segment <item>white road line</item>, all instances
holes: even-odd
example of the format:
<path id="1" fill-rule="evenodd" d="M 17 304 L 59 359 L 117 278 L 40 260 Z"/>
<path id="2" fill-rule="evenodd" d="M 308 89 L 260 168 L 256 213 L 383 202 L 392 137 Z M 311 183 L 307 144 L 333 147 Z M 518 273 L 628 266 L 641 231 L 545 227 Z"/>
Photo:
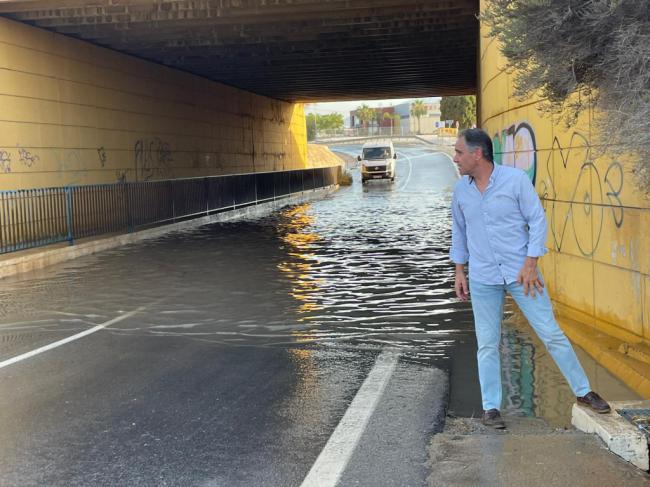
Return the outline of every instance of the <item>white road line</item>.
<path id="1" fill-rule="evenodd" d="M 348 463 L 388 381 L 392 375 L 400 355 L 393 351 L 384 351 L 377 359 L 375 364 L 354 398 L 351 404 L 306 477 L 300 487 L 335 487 Z"/>
<path id="2" fill-rule="evenodd" d="M 402 156 L 408 161 L 409 165 L 409 171 L 405 182 L 397 189 L 401 191 L 406 188 L 410 179 L 412 170 L 412 165 L 411 160 L 412 159 L 407 156 Z M 420 156 L 416 156 L 412 158 L 416 158 Z"/>
<path id="3" fill-rule="evenodd" d="M 446 153 L 441 151 L 442 152 L 435 152 L 434 155 L 440 154 L 446 156 L 449 160 L 451 163 L 458 178 L 460 178 L 461 177 L 459 172 L 457 164 L 454 162 L 453 157 Z"/>
<path id="4" fill-rule="evenodd" d="M 18 362 L 53 349 L 70 342 L 76 340 L 100 330 L 118 322 L 123 321 L 146 308 L 143 306 L 125 314 L 119 316 L 111 320 L 79 333 L 28 352 L 0 362 L 0 369 Z"/>

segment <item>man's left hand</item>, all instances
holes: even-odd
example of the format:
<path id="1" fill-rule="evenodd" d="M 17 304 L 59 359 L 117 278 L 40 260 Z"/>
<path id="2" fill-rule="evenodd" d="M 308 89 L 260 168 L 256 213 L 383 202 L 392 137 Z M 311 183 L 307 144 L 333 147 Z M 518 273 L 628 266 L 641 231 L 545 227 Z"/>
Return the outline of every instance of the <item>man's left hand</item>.
<path id="1" fill-rule="evenodd" d="M 544 286 L 540 279 L 537 269 L 537 257 L 526 257 L 524 264 L 518 275 L 517 282 L 523 285 L 524 289 L 524 293 L 527 297 L 529 293 L 533 299 L 536 295 L 536 291 L 541 294 Z"/>

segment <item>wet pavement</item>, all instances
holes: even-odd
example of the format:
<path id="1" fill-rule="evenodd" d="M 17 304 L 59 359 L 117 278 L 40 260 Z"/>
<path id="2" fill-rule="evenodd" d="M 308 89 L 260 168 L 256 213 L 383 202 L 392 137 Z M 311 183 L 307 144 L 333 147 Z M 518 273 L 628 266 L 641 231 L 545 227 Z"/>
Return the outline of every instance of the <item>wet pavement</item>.
<path id="1" fill-rule="evenodd" d="M 449 157 L 422 146 L 399 146 L 396 182 L 372 181 L 362 187 L 357 169 L 351 168 L 355 183 L 319 201 L 286 208 L 265 218 L 210 225 L 127 246 L 0 281 L 0 485 L 300 485 L 323 451 L 380 356 L 389 352 L 395 361 L 366 424 L 340 473 L 341 485 L 379 485 L 424 485 L 427 476 L 426 445 L 443 426 L 446 408 L 458 416 L 477 416 L 481 412 L 470 307 L 453 299 L 453 269 L 448 260 L 451 228 L 449 206 L 456 174 Z M 510 414 L 542 417 L 555 426 L 568 427 L 573 397 L 543 348 L 509 308 L 503 332 L 505 410 Z M 590 378 L 608 398 L 622 400 L 637 397 L 579 351 Z M 7 366 L 3 361 L 96 327 L 94 333 Z M 357 154 L 359 147 L 341 146 L 340 151 Z"/>

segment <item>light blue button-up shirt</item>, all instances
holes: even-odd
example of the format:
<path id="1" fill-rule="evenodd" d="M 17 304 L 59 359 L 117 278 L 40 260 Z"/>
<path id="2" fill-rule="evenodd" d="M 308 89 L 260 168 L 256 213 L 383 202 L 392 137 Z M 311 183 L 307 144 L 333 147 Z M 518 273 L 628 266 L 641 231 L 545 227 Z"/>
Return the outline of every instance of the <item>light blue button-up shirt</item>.
<path id="1" fill-rule="evenodd" d="M 538 257 L 546 253 L 545 243 L 547 227 L 545 215 L 539 198 L 528 176 L 522 170 L 496 164 L 483 195 L 477 188 L 474 180 L 468 176 L 463 176 L 457 183 L 454 191 L 452 203 L 452 214 L 453 220 L 450 259 L 457 264 L 465 264 L 469 261 L 469 276 L 471 280 L 485 284 L 509 284 L 515 282 L 527 256 Z"/>

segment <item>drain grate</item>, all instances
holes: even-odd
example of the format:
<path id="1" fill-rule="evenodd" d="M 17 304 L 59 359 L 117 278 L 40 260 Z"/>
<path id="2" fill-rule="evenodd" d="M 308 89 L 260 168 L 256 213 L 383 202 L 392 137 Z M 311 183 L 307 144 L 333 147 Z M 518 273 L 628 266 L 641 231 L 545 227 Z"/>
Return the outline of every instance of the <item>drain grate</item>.
<path id="1" fill-rule="evenodd" d="M 616 411 L 626 419 L 634 425 L 646 435 L 650 440 L 650 409 L 620 409 Z"/>

